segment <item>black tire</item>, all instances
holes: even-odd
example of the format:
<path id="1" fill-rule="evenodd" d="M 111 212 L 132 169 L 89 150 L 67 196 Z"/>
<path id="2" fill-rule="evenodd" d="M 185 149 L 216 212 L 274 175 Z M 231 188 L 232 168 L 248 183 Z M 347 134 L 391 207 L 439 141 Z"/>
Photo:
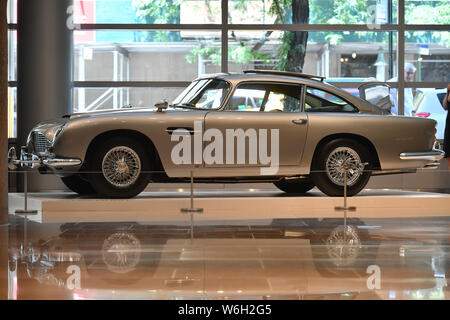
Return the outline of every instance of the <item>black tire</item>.
<path id="1" fill-rule="evenodd" d="M 62 182 L 72 191 L 81 195 L 91 195 L 96 194 L 96 192 L 92 186 L 88 181 L 83 179 L 77 174 L 67 177 L 61 177 Z"/>
<path id="2" fill-rule="evenodd" d="M 353 196 L 360 192 L 367 184 L 370 178 L 372 164 L 370 155 L 365 147 L 360 143 L 350 139 L 340 138 L 331 141 L 325 144 L 314 157 L 312 166 L 311 179 L 316 186 L 324 193 L 329 196 L 344 196 L 344 185 L 343 181 L 339 184 L 332 180 L 329 175 L 330 170 L 327 170 L 327 161 L 332 153 L 336 154 L 337 151 L 343 149 L 351 152 L 359 157 L 359 161 L 361 164 L 365 164 L 363 171 L 354 175 L 354 180 L 347 181 L 347 196 Z"/>
<path id="3" fill-rule="evenodd" d="M 145 189 L 149 181 L 150 161 L 149 151 L 147 153 L 141 144 L 127 137 L 112 137 L 93 147 L 93 152 L 88 155 L 89 171 L 92 171 L 89 175 L 89 181 L 98 194 L 110 198 L 130 198 L 136 196 Z M 104 173 L 107 167 L 102 167 L 106 155 L 111 153 L 115 150 L 126 150 L 130 156 L 132 160 L 139 169 L 132 169 L 135 174 L 129 181 L 121 185 L 114 184 L 111 180 L 106 177 Z M 127 162 L 124 170 L 130 170 Z M 129 176 L 129 172 L 124 173 Z M 124 157 L 121 158 L 123 162 Z"/>
<path id="4" fill-rule="evenodd" d="M 300 179 L 286 180 L 284 179 L 273 184 L 279 189 L 287 193 L 305 193 L 314 188 L 315 184 L 309 180 L 311 179 Z"/>

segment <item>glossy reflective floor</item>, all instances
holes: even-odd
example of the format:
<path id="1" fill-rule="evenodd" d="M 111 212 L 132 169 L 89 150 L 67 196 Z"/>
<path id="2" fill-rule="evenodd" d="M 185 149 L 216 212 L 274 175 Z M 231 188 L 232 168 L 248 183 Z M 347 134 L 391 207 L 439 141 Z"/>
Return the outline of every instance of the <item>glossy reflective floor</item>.
<path id="1" fill-rule="evenodd" d="M 234 220 L 218 220 L 196 221 L 194 216 L 192 225 L 188 215 L 178 221 L 138 222 L 112 222 L 42 223 L 25 220 L 17 216 L 10 216 L 9 237 L 9 270 L 0 271 L 9 275 L 9 299 L 412 299 L 450 299 L 450 292 L 447 280 L 450 270 L 450 217 L 375 218 L 352 218 L 246 219 L 244 207 L 240 212 L 236 212 Z"/>

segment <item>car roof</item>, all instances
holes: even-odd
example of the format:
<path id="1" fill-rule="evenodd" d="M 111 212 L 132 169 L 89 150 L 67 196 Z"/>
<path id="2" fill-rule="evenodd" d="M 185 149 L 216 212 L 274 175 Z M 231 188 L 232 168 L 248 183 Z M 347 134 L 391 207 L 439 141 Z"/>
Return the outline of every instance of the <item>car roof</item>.
<path id="1" fill-rule="evenodd" d="M 246 73 L 226 73 L 206 74 L 199 77 L 195 80 L 204 79 L 209 79 L 213 78 L 220 79 L 231 82 L 234 84 L 244 81 L 267 81 L 280 82 L 278 81 L 293 83 L 303 84 L 310 85 L 316 87 L 322 87 L 325 89 L 340 89 L 335 86 L 331 84 L 308 77 L 316 77 L 311 75 L 304 75 L 307 77 L 302 77 L 300 73 L 298 76 L 291 75 L 288 73 L 284 74 L 254 73 L 248 72 Z M 316 76 L 320 79 L 325 79 L 324 77 Z"/>
<path id="2" fill-rule="evenodd" d="M 261 72 L 253 73 L 250 71 L 246 73 L 226 73 L 206 74 L 201 76 L 194 80 L 207 79 L 219 79 L 230 82 L 234 85 L 236 85 L 242 82 L 260 81 L 275 82 L 284 82 L 289 83 L 302 84 L 324 90 L 337 95 L 345 99 L 354 104 L 356 104 L 359 109 L 365 111 L 369 111 L 373 110 L 373 105 L 366 101 L 344 90 L 326 82 L 313 79 L 317 78 L 322 80 L 326 78 L 323 77 L 303 74 L 276 72 L 276 74 L 268 72 L 268 73 Z"/>

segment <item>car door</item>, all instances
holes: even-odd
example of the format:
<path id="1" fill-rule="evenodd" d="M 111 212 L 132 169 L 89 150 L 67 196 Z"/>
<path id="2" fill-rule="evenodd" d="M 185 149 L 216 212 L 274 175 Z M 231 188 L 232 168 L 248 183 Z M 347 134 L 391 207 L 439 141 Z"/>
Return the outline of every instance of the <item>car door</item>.
<path id="1" fill-rule="evenodd" d="M 239 174 L 247 175 L 248 168 L 253 168 L 269 166 L 274 166 L 276 161 L 279 167 L 292 166 L 298 166 L 300 163 L 308 129 L 308 119 L 302 108 L 302 86 L 294 83 L 260 82 L 246 82 L 238 85 L 222 110 L 208 112 L 205 118 L 205 128 L 206 138 L 204 142 L 204 148 L 205 168 L 228 168 Z M 208 131 L 217 135 L 222 135 L 221 157 L 212 157 L 214 161 L 207 161 L 208 155 L 208 143 L 213 143 L 213 139 L 209 142 Z M 268 170 L 266 174 L 271 175 L 272 171 Z"/>
<path id="2" fill-rule="evenodd" d="M 223 80 L 212 78 L 203 78 L 205 79 L 196 80 L 175 99 L 170 109 L 164 112 L 158 112 L 154 114 L 155 120 L 152 124 L 149 135 L 155 143 L 166 173 L 171 177 L 189 177 L 191 171 L 195 170 L 195 176 L 200 175 L 200 172 L 203 167 L 203 159 L 202 155 L 204 123 L 205 116 L 209 110 L 219 108 L 231 89 L 231 84 Z M 152 136 L 152 131 L 157 133 Z"/>

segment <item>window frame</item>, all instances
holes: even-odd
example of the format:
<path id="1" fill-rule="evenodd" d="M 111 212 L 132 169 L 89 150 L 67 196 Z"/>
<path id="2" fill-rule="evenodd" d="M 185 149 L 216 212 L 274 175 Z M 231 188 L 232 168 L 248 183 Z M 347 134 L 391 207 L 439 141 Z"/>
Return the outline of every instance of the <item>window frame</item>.
<path id="1" fill-rule="evenodd" d="M 337 112 L 316 112 L 312 111 L 314 113 L 331 113 L 348 114 L 352 114 L 361 113 L 360 109 L 348 100 L 339 95 L 335 93 L 333 93 L 320 87 L 311 86 L 309 85 L 305 85 L 303 96 L 303 112 L 307 113 L 311 113 L 311 111 L 307 111 L 306 110 L 306 95 L 309 87 L 318 90 L 325 92 L 331 95 L 335 96 L 344 101 L 351 106 L 357 110 L 354 112 L 347 112 L 343 111 Z"/>
<path id="2" fill-rule="evenodd" d="M 227 100 L 220 110 L 226 112 L 250 112 L 255 115 L 255 111 L 245 110 L 227 110 L 226 108 L 229 102 L 232 98 L 235 92 L 241 85 L 250 84 L 264 84 L 287 85 L 293 85 L 298 86 L 300 90 L 299 93 L 299 101 L 300 107 L 299 111 L 295 112 L 282 112 L 285 113 L 291 113 L 291 114 L 304 112 L 302 106 L 303 98 L 304 84 L 295 82 L 288 81 L 282 82 L 284 81 L 277 81 L 257 80 L 244 80 L 235 84 L 232 91 L 229 96 Z M 259 112 L 266 112 L 263 110 L 261 110 L 261 106 Z"/>
<path id="3" fill-rule="evenodd" d="M 230 96 L 230 94 L 233 90 L 233 84 L 229 81 L 228 80 L 215 77 L 210 77 L 212 78 L 204 77 L 206 78 L 201 78 L 193 80 L 191 83 L 195 82 L 196 81 L 198 82 L 203 80 L 210 81 L 215 81 L 213 80 L 221 81 L 225 83 L 229 86 L 228 92 L 223 100 L 221 105 L 217 108 L 199 108 L 193 107 L 189 109 L 193 110 L 214 111 L 222 110 L 223 106 L 223 101 L 227 101 Z M 204 92 L 205 88 L 205 85 L 197 94 L 197 95 Z M 183 99 L 189 94 L 189 90 L 183 97 L 182 99 Z M 181 95 L 182 91 L 180 94 Z"/>

